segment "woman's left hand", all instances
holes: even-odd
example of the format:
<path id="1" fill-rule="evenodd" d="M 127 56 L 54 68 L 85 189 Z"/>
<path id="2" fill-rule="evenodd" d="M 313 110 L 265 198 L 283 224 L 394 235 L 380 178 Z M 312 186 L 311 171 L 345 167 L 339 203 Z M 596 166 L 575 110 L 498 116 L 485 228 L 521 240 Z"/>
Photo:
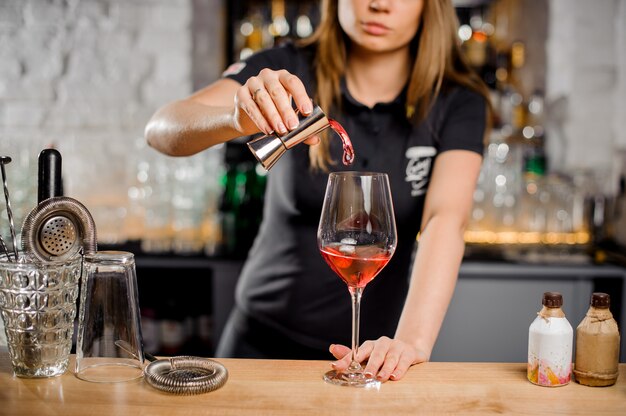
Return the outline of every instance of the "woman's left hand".
<path id="1" fill-rule="evenodd" d="M 395 381 L 401 379 L 412 365 L 428 361 L 429 357 L 426 353 L 403 341 L 386 337 L 382 337 L 374 341 L 366 341 L 358 349 L 357 361 L 361 363 L 368 360 L 363 372 L 369 377 L 374 377 L 380 381 L 385 381 L 390 380 Z M 333 370 L 344 371 L 349 367 L 351 360 L 351 351 L 348 346 L 334 344 L 330 346 L 329 350 L 338 361 L 332 363 Z"/>

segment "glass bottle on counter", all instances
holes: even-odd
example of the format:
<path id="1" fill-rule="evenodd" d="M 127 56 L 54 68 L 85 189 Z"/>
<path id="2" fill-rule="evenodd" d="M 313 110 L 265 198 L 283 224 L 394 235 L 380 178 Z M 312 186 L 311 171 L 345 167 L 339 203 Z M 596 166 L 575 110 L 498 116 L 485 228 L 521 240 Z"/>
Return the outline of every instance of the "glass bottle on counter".
<path id="1" fill-rule="evenodd" d="M 568 384 L 571 380 L 572 364 L 573 330 L 562 309 L 563 301 L 562 295 L 557 292 L 544 292 L 542 302 L 543 307 L 529 328 L 528 356 L 527 379 L 535 385 L 554 387 Z"/>
<path id="2" fill-rule="evenodd" d="M 576 381 L 581 384 L 589 386 L 609 386 L 615 384 L 618 376 L 618 372 L 620 337 L 617 323 L 609 309 L 610 303 L 610 296 L 605 293 L 597 292 L 592 294 L 589 309 L 586 315 L 578 326 L 576 332 L 576 344 L 575 367 L 574 372 Z"/>

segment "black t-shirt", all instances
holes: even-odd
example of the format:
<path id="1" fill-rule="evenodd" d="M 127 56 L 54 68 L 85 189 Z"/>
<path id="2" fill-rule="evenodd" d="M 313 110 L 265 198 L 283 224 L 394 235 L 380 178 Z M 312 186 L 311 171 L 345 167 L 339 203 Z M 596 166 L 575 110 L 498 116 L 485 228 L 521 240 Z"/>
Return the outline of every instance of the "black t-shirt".
<path id="1" fill-rule="evenodd" d="M 364 290 L 361 307 L 361 341 L 394 334 L 406 296 L 413 249 L 421 221 L 425 196 L 433 163 L 438 153 L 453 149 L 464 149 L 482 154 L 486 112 L 485 100 L 478 94 L 459 86 L 438 97 L 426 121 L 414 127 L 405 118 L 404 92 L 392 102 L 380 103 L 370 108 L 356 101 L 342 84 L 342 114 L 327 112 L 328 116 L 340 122 L 350 136 L 356 154 L 353 166 L 342 165 L 342 140 L 331 138 L 331 155 L 337 163 L 331 167 L 332 171 L 352 170 L 385 172 L 389 175 L 398 231 L 398 244 L 394 256 L 383 270 Z M 262 225 L 241 274 L 236 293 L 236 303 L 244 312 L 308 347 L 327 349 L 330 343 L 351 344 L 351 302 L 346 285 L 327 265 L 318 251 L 316 236 L 328 173 L 311 171 L 308 154 L 309 146 L 301 144 L 286 152 L 269 172 Z M 302 80 L 310 96 L 314 95 L 313 51 L 289 44 L 255 54 L 245 61 L 234 64 L 225 71 L 224 76 L 243 83 L 264 68 L 285 69 Z"/>

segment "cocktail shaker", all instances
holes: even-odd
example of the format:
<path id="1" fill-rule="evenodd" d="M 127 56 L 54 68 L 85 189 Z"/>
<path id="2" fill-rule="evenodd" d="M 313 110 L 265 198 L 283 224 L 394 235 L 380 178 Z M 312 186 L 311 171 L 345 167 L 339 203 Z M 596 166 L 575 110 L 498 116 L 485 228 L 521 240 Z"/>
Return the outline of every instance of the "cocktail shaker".
<path id="1" fill-rule="evenodd" d="M 300 143 L 309 137 L 319 133 L 330 126 L 329 120 L 319 106 L 315 106 L 312 112 L 309 116 L 304 116 L 298 112 L 299 124 L 297 128 L 281 136 L 274 134 L 266 135 L 253 140 L 247 143 L 249 149 L 263 167 L 268 171 L 273 166 L 286 151 Z"/>

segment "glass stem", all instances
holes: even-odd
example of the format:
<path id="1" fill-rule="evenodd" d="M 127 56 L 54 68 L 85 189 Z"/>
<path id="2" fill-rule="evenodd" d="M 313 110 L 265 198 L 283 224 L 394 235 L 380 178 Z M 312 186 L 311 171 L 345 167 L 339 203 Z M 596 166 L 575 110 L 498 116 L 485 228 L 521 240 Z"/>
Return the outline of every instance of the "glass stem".
<path id="1" fill-rule="evenodd" d="M 357 359 L 359 344 L 360 309 L 361 296 L 364 288 L 354 287 L 349 287 L 350 294 L 352 299 L 352 354 L 351 363 L 348 369 L 351 372 L 361 371 L 361 366 Z"/>

